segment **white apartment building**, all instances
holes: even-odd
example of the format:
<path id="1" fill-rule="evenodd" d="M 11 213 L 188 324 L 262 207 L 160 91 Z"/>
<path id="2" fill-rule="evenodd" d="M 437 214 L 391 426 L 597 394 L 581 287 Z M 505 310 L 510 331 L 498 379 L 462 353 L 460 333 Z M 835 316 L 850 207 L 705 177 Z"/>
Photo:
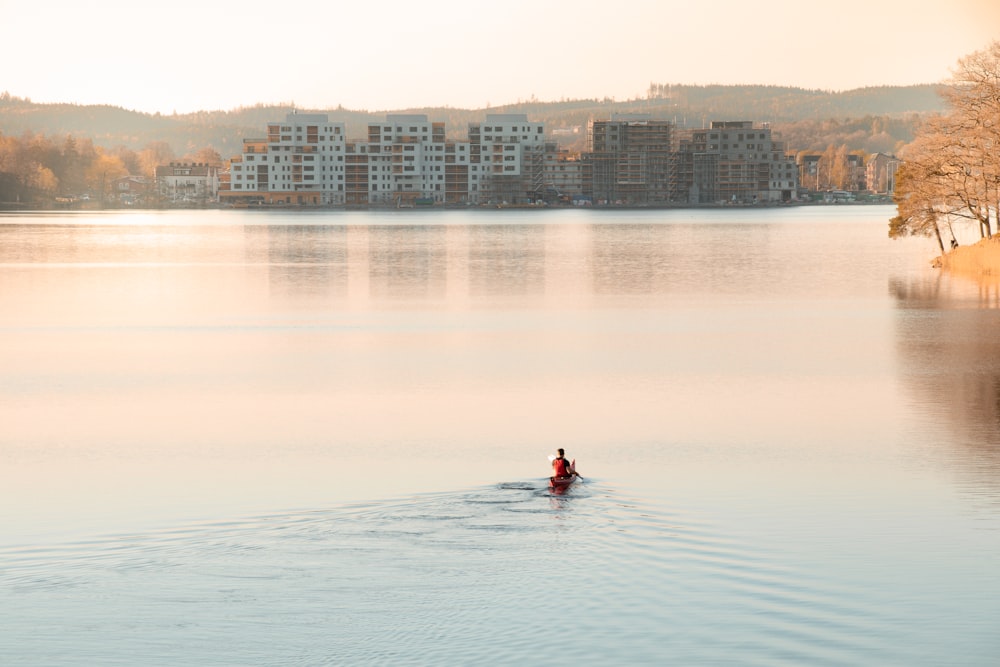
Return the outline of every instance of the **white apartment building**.
<path id="1" fill-rule="evenodd" d="M 287 115 L 284 123 L 269 123 L 266 139 L 244 139 L 243 153 L 231 161 L 230 190 L 223 195 L 225 199 L 270 204 L 309 205 L 339 205 L 345 203 L 345 165 L 346 143 L 344 124 L 337 122 L 331 123 L 327 114 L 304 114 L 292 113 Z"/>
<path id="2" fill-rule="evenodd" d="M 428 121 L 427 116 L 420 114 L 389 114 L 384 123 L 370 123 L 368 127 L 368 141 L 360 150 L 367 155 L 368 173 L 369 203 L 408 206 L 417 203 L 443 203 L 447 192 L 445 163 L 447 150 L 444 123 Z M 462 155 L 463 160 L 468 160 L 467 148 Z"/>
<path id="3" fill-rule="evenodd" d="M 473 203 L 488 203 L 493 204 L 520 203 L 541 198 L 544 190 L 545 141 L 543 123 L 529 122 L 526 114 L 488 114 L 484 123 L 469 123 L 469 139 L 472 161 L 476 167 L 470 171 L 470 198 Z"/>
<path id="4" fill-rule="evenodd" d="M 326 114 L 291 114 L 281 123 L 268 123 L 266 138 L 244 140 L 242 155 L 232 158 L 227 190 L 222 191 L 220 198 L 231 203 L 310 206 L 355 205 L 406 206 L 440 204 L 524 203 L 541 199 L 545 191 L 545 157 L 544 124 L 529 122 L 525 114 L 490 114 L 484 123 L 470 123 L 468 142 L 446 141 L 445 123 L 429 121 L 424 114 L 388 114 L 384 122 L 369 123 L 367 141 L 347 142 L 344 123 L 331 122 Z"/>
<path id="5" fill-rule="evenodd" d="M 543 191 L 544 143 L 544 124 L 530 123 L 524 114 L 488 115 L 485 123 L 469 124 L 469 141 L 447 141 L 444 122 L 431 122 L 424 114 L 389 114 L 384 122 L 368 124 L 368 141 L 350 146 L 354 168 L 350 179 L 351 199 L 364 186 L 367 191 L 367 203 L 379 205 L 411 206 L 425 204 L 471 204 L 520 202 L 532 199 Z M 365 179 L 360 177 L 361 164 L 366 165 Z"/>

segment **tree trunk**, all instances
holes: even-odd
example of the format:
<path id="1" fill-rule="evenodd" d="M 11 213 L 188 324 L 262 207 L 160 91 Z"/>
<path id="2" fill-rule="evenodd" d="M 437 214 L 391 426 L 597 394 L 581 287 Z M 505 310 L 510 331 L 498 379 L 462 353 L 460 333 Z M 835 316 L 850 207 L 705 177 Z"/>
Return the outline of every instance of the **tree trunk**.
<path id="1" fill-rule="evenodd" d="M 935 222 L 933 226 L 934 232 L 939 245 L 942 255 L 946 254 L 942 238 L 938 224 Z"/>

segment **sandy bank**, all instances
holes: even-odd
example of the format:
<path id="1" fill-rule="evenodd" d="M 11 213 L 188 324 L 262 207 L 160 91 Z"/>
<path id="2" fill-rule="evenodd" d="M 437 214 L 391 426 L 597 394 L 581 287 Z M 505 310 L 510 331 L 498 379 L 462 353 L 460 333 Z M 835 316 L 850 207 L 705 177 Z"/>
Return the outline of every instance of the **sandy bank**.
<path id="1" fill-rule="evenodd" d="M 977 277 L 989 276 L 1000 277 L 1000 234 L 989 239 L 984 239 L 973 245 L 959 247 L 935 259 L 933 266 L 943 268 L 954 273 Z"/>

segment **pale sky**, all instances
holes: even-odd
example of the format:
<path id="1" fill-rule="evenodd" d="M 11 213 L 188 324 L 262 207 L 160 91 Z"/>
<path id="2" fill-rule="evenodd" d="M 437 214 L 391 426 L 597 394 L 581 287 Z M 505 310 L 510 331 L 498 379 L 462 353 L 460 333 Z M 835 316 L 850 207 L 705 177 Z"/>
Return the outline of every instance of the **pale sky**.
<path id="1" fill-rule="evenodd" d="M 1000 0 L 841 0 L 834 2 L 715 0 L 704 2 L 664 0 L 431 0 L 347 2 L 340 0 L 259 1 L 166 0 L 156 3 L 116 0 L 0 0 L 3 34 L 0 44 L 0 91 L 42 102 L 108 104 L 141 111 L 165 113 L 231 109 L 261 103 L 294 103 L 301 109 L 345 108 L 384 111 L 431 105 L 476 109 L 536 98 L 541 101 L 609 97 L 619 100 L 645 96 L 649 83 L 790 85 L 813 89 L 846 90 L 865 86 L 934 83 L 949 77 L 959 58 L 984 48 L 1000 36 Z"/>

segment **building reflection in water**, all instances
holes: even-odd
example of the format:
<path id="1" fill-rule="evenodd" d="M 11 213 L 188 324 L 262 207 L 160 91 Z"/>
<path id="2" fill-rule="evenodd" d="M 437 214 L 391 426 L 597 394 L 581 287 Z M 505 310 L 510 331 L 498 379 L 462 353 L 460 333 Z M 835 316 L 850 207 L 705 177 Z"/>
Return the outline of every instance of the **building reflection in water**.
<path id="1" fill-rule="evenodd" d="M 446 294 L 446 265 L 447 261 L 446 228 L 441 225 L 404 225 L 400 226 L 374 226 L 357 228 L 357 234 L 367 231 L 368 241 L 369 292 L 372 299 L 396 299 L 419 298 L 438 300 Z"/>
<path id="2" fill-rule="evenodd" d="M 995 280 L 979 281 L 938 272 L 930 278 L 901 278 L 890 281 L 890 292 L 897 302 L 897 347 L 902 379 L 919 412 L 944 429 L 946 441 L 954 444 L 944 455 L 949 463 L 956 463 L 969 482 L 968 488 L 981 492 L 988 489 L 990 495 L 1000 502 L 1000 334 L 1000 301 Z"/>
<path id="3" fill-rule="evenodd" d="M 758 290 L 774 292 L 786 291 L 790 285 L 801 284 L 801 274 L 773 257 L 768 250 L 771 231 L 767 225 L 726 225 L 641 223 L 637 224 L 589 225 L 593 244 L 591 258 L 594 294 L 599 295 L 668 295 L 676 292 L 717 295 Z"/>
<path id="4" fill-rule="evenodd" d="M 545 225 L 421 225 L 287 226 L 249 226 L 245 228 L 245 259 L 249 265 L 267 265 L 269 291 L 276 296 L 331 298 L 334 302 L 349 299 L 358 307 L 370 307 L 372 302 L 414 300 L 460 306 L 474 299 L 488 299 L 505 296 L 528 297 L 546 294 L 546 257 L 548 237 Z"/>
<path id="5" fill-rule="evenodd" d="M 474 226 L 468 227 L 468 274 L 469 292 L 472 297 L 493 295 L 524 296 L 544 294 L 546 289 L 546 225 L 505 224 Z"/>
<path id="6" fill-rule="evenodd" d="M 348 261 L 347 230 L 346 226 L 310 225 L 273 225 L 269 226 L 249 226 L 245 227 L 246 249 L 246 260 L 250 265 L 267 264 L 269 290 L 273 295 L 285 297 L 345 297 L 348 286 Z"/>
<path id="7" fill-rule="evenodd" d="M 651 224 L 631 225 L 589 225 L 592 242 L 591 258 L 594 294 L 601 295 L 657 294 L 669 292 L 671 282 L 674 278 L 675 262 L 671 256 L 671 236 L 677 232 L 672 226 Z"/>

